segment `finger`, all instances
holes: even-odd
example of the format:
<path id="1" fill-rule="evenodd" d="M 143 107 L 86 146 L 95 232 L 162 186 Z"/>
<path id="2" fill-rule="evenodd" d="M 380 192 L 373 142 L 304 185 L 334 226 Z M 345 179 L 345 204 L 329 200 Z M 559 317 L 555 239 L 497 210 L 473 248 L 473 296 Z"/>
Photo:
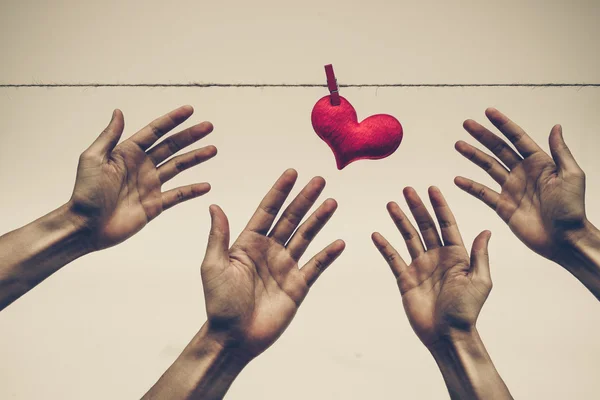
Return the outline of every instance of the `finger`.
<path id="1" fill-rule="evenodd" d="M 379 233 L 375 231 L 371 237 L 373 242 L 390 267 L 392 272 L 397 279 L 401 274 L 407 267 L 406 263 L 392 245 Z"/>
<path id="2" fill-rule="evenodd" d="M 517 154 L 506 142 L 478 123 L 472 120 L 468 120 L 464 122 L 463 126 L 466 131 L 478 141 L 491 151 L 509 169 L 514 168 L 518 163 L 522 161 L 522 157 Z"/>
<path id="3" fill-rule="evenodd" d="M 274 240 L 283 245 L 287 242 L 306 214 L 316 201 L 325 186 L 325 180 L 321 177 L 315 177 L 308 183 L 284 211 L 281 217 L 269 234 Z"/>
<path id="4" fill-rule="evenodd" d="M 188 105 L 176 109 L 154 120 L 141 130 L 128 139 L 137 144 L 141 149 L 145 151 L 155 143 L 159 139 L 167 133 L 188 119 L 193 113 L 193 108 Z"/>
<path id="5" fill-rule="evenodd" d="M 171 179 L 178 174 L 183 171 L 206 161 L 212 158 L 217 154 L 217 150 L 215 146 L 206 146 L 206 147 L 186 153 L 182 155 L 173 158 L 164 163 L 157 169 L 161 183 L 164 183 Z"/>
<path id="6" fill-rule="evenodd" d="M 104 156 L 110 154 L 119 141 L 124 129 L 124 120 L 122 112 L 116 108 L 113 112 L 111 120 L 108 125 L 89 148 L 89 151 Z"/>
<path id="7" fill-rule="evenodd" d="M 476 182 L 470 179 L 458 176 L 454 179 L 454 183 L 461 189 L 482 201 L 494 210 L 496 210 L 497 205 L 500 195 L 498 193 L 486 186 Z"/>
<path id="8" fill-rule="evenodd" d="M 263 235 L 267 234 L 281 207 L 285 201 L 293 187 L 297 178 L 297 172 L 292 169 L 287 169 L 280 177 L 264 198 L 246 226 L 245 230 L 252 231 Z"/>
<path id="9" fill-rule="evenodd" d="M 561 125 L 555 125 L 550 133 L 549 144 L 552 157 L 561 172 L 574 173 L 580 172 L 582 171 L 564 140 Z"/>
<path id="10" fill-rule="evenodd" d="M 387 209 L 390 216 L 403 237 L 410 255 L 413 260 L 425 252 L 425 248 L 422 242 L 419 234 L 405 214 L 401 209 L 398 204 L 394 202 L 387 203 Z"/>
<path id="11" fill-rule="evenodd" d="M 493 108 L 488 108 L 486 111 L 486 115 L 491 122 L 511 141 L 521 155 L 525 158 L 535 153 L 543 151 L 527 133 L 520 127 L 499 111 Z"/>
<path id="12" fill-rule="evenodd" d="M 210 191 L 211 186 L 207 183 L 199 183 L 181 187 L 167 191 L 162 194 L 163 211 L 168 209 L 185 201 L 201 196 Z"/>
<path id="13" fill-rule="evenodd" d="M 453 245 L 464 246 L 463 241 L 454 216 L 440 190 L 436 187 L 429 187 L 429 193 L 430 199 L 439 224 L 444 245 Z"/>
<path id="14" fill-rule="evenodd" d="M 228 256 L 230 235 L 228 219 L 222 209 L 218 206 L 213 204 L 209 208 L 211 219 L 211 227 L 208 240 L 206 254 L 206 258 L 219 259 L 227 258 Z"/>
<path id="15" fill-rule="evenodd" d="M 209 122 L 203 122 L 192 127 L 186 129 L 169 137 L 148 151 L 148 155 L 156 166 L 184 148 L 196 142 L 211 133 L 213 129 L 213 125 Z"/>
<path id="16" fill-rule="evenodd" d="M 495 181 L 501 185 L 503 185 L 509 176 L 509 171 L 494 158 L 488 155 L 471 145 L 463 141 L 459 141 L 454 145 L 457 151 L 487 172 Z"/>
<path id="17" fill-rule="evenodd" d="M 309 245 L 323 227 L 329 220 L 337 208 L 337 202 L 333 199 L 327 199 L 311 215 L 297 230 L 289 241 L 286 247 L 291 257 L 298 261 L 307 249 Z"/>
<path id="18" fill-rule="evenodd" d="M 413 188 L 408 187 L 404 189 L 403 193 L 409 207 L 422 235 L 427 250 L 429 250 L 440 247 L 443 245 L 438 233 L 435 223 L 433 219 L 416 192 Z"/>
<path id="19" fill-rule="evenodd" d="M 491 232 L 486 230 L 482 232 L 475 238 L 471 251 L 471 269 L 472 273 L 485 281 L 491 283 L 491 278 L 489 262 L 488 244 L 491 237 Z"/>
<path id="20" fill-rule="evenodd" d="M 334 262 L 345 249 L 345 242 L 341 240 L 336 240 L 316 255 L 304 266 L 300 269 L 300 273 L 303 275 L 306 282 L 309 287 L 313 285 L 314 283 L 325 269 Z"/>

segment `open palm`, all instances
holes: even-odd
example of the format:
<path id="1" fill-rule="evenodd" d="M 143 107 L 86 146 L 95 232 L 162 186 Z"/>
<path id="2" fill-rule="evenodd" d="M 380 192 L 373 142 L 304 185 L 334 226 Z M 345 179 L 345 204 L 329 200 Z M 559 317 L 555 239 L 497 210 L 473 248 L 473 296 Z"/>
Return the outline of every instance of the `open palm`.
<path id="1" fill-rule="evenodd" d="M 396 278 L 401 293 L 403 305 L 412 327 L 417 335 L 426 346 L 431 346 L 454 330 L 467 331 L 475 326 L 476 320 L 492 286 L 489 274 L 489 264 L 487 256 L 487 245 L 490 235 L 489 231 L 484 231 L 475 239 L 470 257 L 465 248 L 453 215 L 439 190 L 432 187 L 429 191 L 430 198 L 440 226 L 442 237 L 440 238 L 434 222 L 420 198 L 412 188 L 406 188 L 403 192 L 423 238 L 422 243 L 420 235 L 397 204 L 392 202 L 388 204 L 388 212 L 405 239 L 412 261 L 408 266 L 396 250 L 380 233 L 374 233 L 372 237 L 374 243 L 389 264 Z"/>
<path id="2" fill-rule="evenodd" d="M 550 147 L 552 158 L 546 153 L 517 125 L 495 109 L 488 109 L 486 113 L 491 122 L 514 144 L 519 153 L 515 152 L 506 142 L 473 120 L 465 121 L 464 128 L 475 138 L 494 153 L 503 164 L 493 157 L 462 141 L 457 142 L 456 149 L 467 158 L 485 170 L 502 187 L 499 193 L 482 184 L 463 177 L 457 177 L 454 182 L 462 189 L 480 199 L 494 210 L 505 221 L 520 240 L 533 250 L 545 257 L 553 259 L 570 234 L 583 227 L 586 219 L 584 203 L 585 187 L 585 177 L 563 140 L 561 126 L 555 126 L 550 135 Z"/>
<path id="3" fill-rule="evenodd" d="M 325 184 L 323 178 L 314 178 L 288 206 L 275 226 L 271 229 L 273 222 L 295 183 L 297 175 L 294 170 L 288 170 L 279 179 L 263 200 L 248 224 L 233 245 L 229 248 L 229 228 L 226 216 L 218 206 L 211 206 L 212 227 L 205 258 L 202 264 L 202 273 L 209 329 L 225 339 L 227 345 L 244 349 L 253 357 L 264 351 L 280 336 L 290 323 L 311 286 L 323 270 L 339 256 L 344 248 L 344 242 L 340 240 L 335 241 L 320 252 L 301 268 L 298 268 L 298 262 L 312 240 L 333 214 L 337 206 L 334 200 L 328 199 L 296 230 L 301 221 L 317 199 Z"/>
<path id="4" fill-rule="evenodd" d="M 202 138 L 212 131 L 212 125 L 207 122 L 199 124 L 184 130 L 172 136 L 150 149 L 157 140 L 190 117 L 194 110 L 189 106 L 183 106 L 155 120 L 124 142 L 117 145 L 122 134 L 124 126 L 123 114 L 115 109 L 111 122 L 94 143 L 80 156 L 75 186 L 70 202 L 72 208 L 85 222 L 91 232 L 93 248 L 97 250 L 118 244 L 136 233 L 163 211 L 181 202 L 204 194 L 211 188 L 207 183 L 194 184 L 163 192 L 161 186 L 180 172 L 211 158 L 216 154 L 216 147 L 209 146 L 169 159 L 175 153 Z"/>

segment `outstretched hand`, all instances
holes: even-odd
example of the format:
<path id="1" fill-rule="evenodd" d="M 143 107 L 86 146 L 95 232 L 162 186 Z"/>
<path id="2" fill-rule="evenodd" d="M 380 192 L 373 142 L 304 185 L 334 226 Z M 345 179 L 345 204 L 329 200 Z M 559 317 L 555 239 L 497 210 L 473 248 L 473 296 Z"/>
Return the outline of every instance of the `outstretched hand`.
<path id="1" fill-rule="evenodd" d="M 300 226 L 301 221 L 319 196 L 325 185 L 324 178 L 314 177 L 285 210 L 276 224 L 272 226 L 279 211 L 293 187 L 298 174 L 293 170 L 287 170 L 278 180 L 262 201 L 246 227 L 230 248 L 228 219 L 221 209 L 214 205 L 210 207 L 212 225 L 206 255 L 201 267 L 208 321 L 208 330 L 213 338 L 217 338 L 224 347 L 241 349 L 247 357 L 252 358 L 264 351 L 280 336 L 290 323 L 311 286 L 319 276 L 343 251 L 345 246 L 344 241 L 336 240 L 318 253 L 300 269 L 298 263 L 313 239 L 333 214 L 338 205 L 334 199 L 328 199 Z"/>
<path id="2" fill-rule="evenodd" d="M 209 122 L 200 123 L 175 134 L 153 147 L 156 141 L 189 118 L 193 113 L 192 106 L 183 106 L 153 121 L 130 138 L 117 145 L 124 129 L 124 119 L 120 110 L 115 110 L 108 126 L 88 149 L 80 155 L 75 187 L 68 206 L 83 223 L 90 235 L 90 245 L 94 251 L 118 244 L 138 232 L 148 223 L 164 211 L 186 200 L 201 196 L 210 190 L 209 183 L 198 183 L 162 192 L 161 186 L 182 171 L 201 163 L 215 156 L 217 151 L 214 146 L 208 146 L 171 158 L 175 153 L 199 140 L 211 132 L 213 128 Z"/>
<path id="3" fill-rule="evenodd" d="M 480 233 L 475 240 L 469 256 L 464 245 L 453 215 L 441 193 L 437 188 L 431 187 L 428 192 L 441 229 L 441 239 L 431 215 L 413 188 L 405 188 L 404 195 L 424 241 L 396 202 L 390 202 L 387 207 L 389 214 L 404 238 L 412 260 L 410 264 L 406 263 L 393 246 L 380 233 L 373 233 L 372 240 L 389 265 L 397 280 L 402 298 L 402 302 L 410 323 L 420 340 L 428 347 L 434 346 L 437 342 L 451 336 L 456 332 L 468 332 L 473 329 L 480 311 L 492 288 L 487 247 L 491 234 L 488 230 Z"/>
<path id="4" fill-rule="evenodd" d="M 534 251 L 549 259 L 556 259 L 566 243 L 573 240 L 583 232 L 588 224 L 584 206 L 585 176 L 564 141 L 560 124 L 554 126 L 549 136 L 550 156 L 545 152 L 517 125 L 497 110 L 490 108 L 486 112 L 487 117 L 509 140 L 515 147 L 518 153 L 511 148 L 506 142 L 473 120 L 466 120 L 463 127 L 477 140 L 491 151 L 497 159 L 462 141 L 457 142 L 455 147 L 461 154 L 486 171 L 501 187 L 500 193 L 482 184 L 463 177 L 456 177 L 455 182 L 458 187 L 478 198 L 494 210 L 508 225 L 518 238 Z"/>

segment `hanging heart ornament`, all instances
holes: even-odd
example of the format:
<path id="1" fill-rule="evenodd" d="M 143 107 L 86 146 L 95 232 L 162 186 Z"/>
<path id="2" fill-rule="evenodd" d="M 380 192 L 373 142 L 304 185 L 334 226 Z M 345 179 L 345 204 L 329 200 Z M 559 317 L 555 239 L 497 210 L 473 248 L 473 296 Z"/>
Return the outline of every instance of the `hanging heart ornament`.
<path id="1" fill-rule="evenodd" d="M 403 129 L 399 121 L 392 116 L 384 114 L 372 115 L 359 123 L 355 109 L 345 98 L 340 96 L 332 65 L 326 65 L 325 67 L 330 95 L 321 98 L 314 106 L 311 117 L 313 127 L 318 136 L 330 147 L 334 154 L 338 170 L 342 169 L 352 162 L 362 159 L 381 159 L 389 156 L 394 153 L 401 143 L 403 136 Z"/>

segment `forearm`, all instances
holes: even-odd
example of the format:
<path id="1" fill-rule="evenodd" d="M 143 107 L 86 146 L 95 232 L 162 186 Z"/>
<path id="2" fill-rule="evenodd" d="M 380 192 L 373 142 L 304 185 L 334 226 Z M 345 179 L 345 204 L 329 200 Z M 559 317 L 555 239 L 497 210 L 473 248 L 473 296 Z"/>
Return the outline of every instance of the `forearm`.
<path id="1" fill-rule="evenodd" d="M 564 248 L 560 250 L 554 260 L 561 265 L 579 280 L 600 300 L 600 231 L 588 221 L 586 221 L 584 228 L 575 232 L 570 233 Z"/>
<path id="2" fill-rule="evenodd" d="M 205 400 L 222 399 L 235 379 L 244 367 L 252 360 L 238 349 L 229 348 L 219 341 L 214 339 L 208 332 L 206 324 L 198 333 L 173 364 L 143 398 L 143 400 L 156 400 L 160 399 L 181 400 L 201 399 Z"/>
<path id="3" fill-rule="evenodd" d="M 6 234 L 0 237 L 0 310 L 5 308 L 36 285 L 68 263 L 89 252 L 84 225 L 70 211 L 69 206 L 65 205 L 21 228 Z"/>
<path id="4" fill-rule="evenodd" d="M 477 331 L 474 329 L 470 332 L 464 332 L 441 339 L 429 348 L 440 369 L 449 392 L 452 399 L 512 399 L 511 394 L 494 366 Z"/>

